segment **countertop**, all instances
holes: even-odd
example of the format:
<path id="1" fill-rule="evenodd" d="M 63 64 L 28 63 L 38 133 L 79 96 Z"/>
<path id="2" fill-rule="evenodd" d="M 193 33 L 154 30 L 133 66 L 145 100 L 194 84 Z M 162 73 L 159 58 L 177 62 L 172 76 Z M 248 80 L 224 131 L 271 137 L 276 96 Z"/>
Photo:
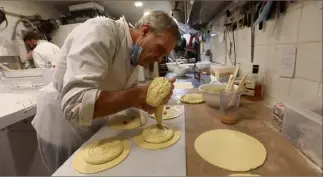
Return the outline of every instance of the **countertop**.
<path id="1" fill-rule="evenodd" d="M 227 125 L 220 122 L 220 111 L 209 107 L 206 104 L 184 105 L 185 127 L 186 159 L 186 176 L 225 176 L 238 172 L 231 172 L 212 165 L 207 162 L 198 155 L 194 148 L 194 141 L 199 135 L 206 131 L 214 129 L 229 129 L 242 132 L 254 137 L 260 141 L 265 147 L 267 151 L 267 155 L 265 163 L 261 166 L 247 173 L 251 173 L 266 176 L 298 176 L 307 175 L 305 176 L 321 175 L 321 172 L 319 168 L 311 162 L 286 139 L 272 124 L 272 114 L 270 109 L 266 106 L 264 102 L 253 102 L 242 99 L 239 115 L 240 115 L 240 121 L 234 125 Z M 192 83 L 194 88 L 190 89 L 174 89 L 172 97 L 168 104 L 173 105 L 182 104 L 179 100 L 180 96 L 186 93 L 198 92 L 197 85 L 198 87 L 198 82 L 196 81 L 197 84 Z M 186 82 L 191 80 L 177 79 L 177 82 Z M 138 163 L 140 163 L 140 159 L 138 159 Z M 67 168 L 71 168 L 69 165 Z M 193 79 L 188 77 L 188 79 Z"/>
<path id="2" fill-rule="evenodd" d="M 35 115 L 36 111 L 37 93 L 31 94 L 33 93 L 27 94 L 18 94 L 4 93 L 0 93 L 0 99 L 1 97 L 0 104 L 0 129 L 7 127 L 15 123 L 25 119 L 31 116 Z"/>
<path id="3" fill-rule="evenodd" d="M 266 176 L 298 176 L 307 175 L 305 176 L 321 175 L 321 172 L 318 167 L 311 162 L 286 139 L 271 123 L 273 120 L 271 117 L 271 110 L 262 102 L 253 102 L 242 99 L 240 111 L 240 121 L 234 125 L 229 125 L 223 124 L 220 120 L 220 111 L 209 107 L 205 104 L 185 105 L 186 133 L 186 148 L 187 170 L 187 176 L 226 176 L 233 173 L 210 164 L 201 158 L 194 149 L 194 141 L 199 135 L 206 131 L 214 129 L 227 129 L 236 130 L 245 133 L 254 137 L 260 141 L 265 146 L 267 153 L 266 161 L 262 166 L 247 173 L 251 173 Z M 181 92 L 195 92 L 196 88 Z"/>
<path id="4" fill-rule="evenodd" d="M 181 139 L 175 144 L 168 148 L 157 150 L 152 150 L 144 149 L 139 147 L 134 143 L 133 138 L 141 129 L 157 123 L 154 119 L 147 117 L 148 122 L 142 127 L 136 129 L 128 130 L 116 130 L 106 126 L 102 128 L 83 145 L 87 145 L 89 143 L 97 141 L 104 138 L 110 137 L 115 135 L 119 137 L 128 139 L 131 143 L 131 150 L 127 158 L 118 165 L 108 170 L 91 175 L 100 176 L 186 176 L 186 165 L 185 124 L 184 113 L 178 117 L 170 120 L 164 121 L 164 123 L 168 123 L 174 125 L 180 129 L 181 133 Z M 82 174 L 78 173 L 71 167 L 75 154 L 75 152 L 52 176 L 81 176 Z M 181 105 L 178 105 L 177 108 L 183 110 L 185 106 Z"/>

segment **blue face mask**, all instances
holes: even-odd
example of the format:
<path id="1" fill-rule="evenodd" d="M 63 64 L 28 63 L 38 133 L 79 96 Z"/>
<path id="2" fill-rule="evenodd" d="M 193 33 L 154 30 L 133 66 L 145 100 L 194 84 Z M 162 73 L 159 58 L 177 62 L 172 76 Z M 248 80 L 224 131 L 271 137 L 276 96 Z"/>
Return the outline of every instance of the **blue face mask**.
<path id="1" fill-rule="evenodd" d="M 135 42 L 137 43 L 133 45 L 131 53 L 131 65 L 135 66 L 138 65 L 140 56 L 143 50 L 143 48 L 138 44 L 141 38 L 141 36 L 140 36 L 137 42 Z M 143 43 L 144 46 L 145 43 L 147 38 L 146 38 Z M 150 34 L 149 32 L 147 36 Z"/>
<path id="2" fill-rule="evenodd" d="M 131 55 L 131 65 L 136 66 L 138 64 L 140 55 L 142 53 L 143 49 L 143 48 L 137 43 L 133 45 Z"/>

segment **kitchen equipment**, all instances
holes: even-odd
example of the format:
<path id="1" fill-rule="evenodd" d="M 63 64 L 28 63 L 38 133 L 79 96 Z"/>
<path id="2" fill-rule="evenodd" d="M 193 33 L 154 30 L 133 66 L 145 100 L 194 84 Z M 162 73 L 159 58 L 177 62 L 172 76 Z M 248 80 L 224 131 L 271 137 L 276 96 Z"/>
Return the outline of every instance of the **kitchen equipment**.
<path id="1" fill-rule="evenodd" d="M 283 119 L 284 117 L 284 113 L 285 105 L 282 103 L 276 103 L 273 108 L 273 113 L 272 111 L 274 122 L 273 121 L 274 126 L 276 126 L 281 132 Z"/>
<path id="2" fill-rule="evenodd" d="M 318 112 L 314 110 L 308 105 L 304 103 L 298 103 L 297 101 L 290 99 L 283 101 L 285 107 L 283 117 L 282 132 L 288 139 L 288 140 L 307 156 L 310 159 L 322 169 L 322 115 L 318 113 Z M 317 100 L 319 100 L 319 104 L 322 104 L 322 98 L 318 96 Z M 315 101 L 313 99 L 310 103 Z M 318 106 L 322 109 L 321 105 Z"/>
<path id="3" fill-rule="evenodd" d="M 220 107 L 220 96 L 221 90 L 225 90 L 227 85 L 228 84 L 220 83 L 214 83 L 210 84 L 205 84 L 200 86 L 199 89 L 202 93 L 206 104 L 211 107 L 217 109 L 221 108 Z M 236 90 L 238 86 L 233 86 L 234 90 Z"/>
<path id="4" fill-rule="evenodd" d="M 255 31 L 254 20 L 255 10 L 252 6 L 250 9 L 250 12 L 251 16 L 250 14 L 251 20 L 250 18 L 251 26 L 250 28 L 251 32 L 251 63 L 253 63 L 254 59 L 254 51 L 255 35 Z"/>
<path id="5" fill-rule="evenodd" d="M 168 62 L 170 63 L 166 63 L 166 65 L 169 71 L 170 71 L 174 72 L 174 70 L 177 66 L 177 63 L 175 62 Z"/>
<path id="6" fill-rule="evenodd" d="M 174 71 L 177 75 L 177 76 L 181 77 L 186 75 L 185 74 L 189 71 L 190 68 L 188 66 L 180 65 L 177 67 L 175 67 Z"/>
<path id="7" fill-rule="evenodd" d="M 237 123 L 239 119 L 238 118 L 238 114 L 240 99 L 240 92 L 232 91 L 227 92 L 226 90 L 221 90 L 220 95 L 220 109 L 222 114 L 221 117 L 221 122 L 227 124 L 231 125 Z"/>
<path id="8" fill-rule="evenodd" d="M 228 83 L 226 87 L 226 91 L 228 92 L 232 89 L 230 87 L 230 83 L 232 83 L 233 78 L 233 74 L 231 74 L 229 78 Z"/>
<path id="9" fill-rule="evenodd" d="M 170 63 L 166 63 L 167 67 L 169 71 L 174 72 L 175 68 L 177 68 L 177 66 L 176 62 L 168 62 Z M 194 67 L 194 64 L 192 63 L 187 63 L 183 64 L 178 64 L 179 68 L 181 66 L 189 67 L 189 71 L 192 72 Z"/>
<path id="10" fill-rule="evenodd" d="M 196 62 L 196 58 L 189 58 L 188 61 L 188 63 L 195 63 Z"/>
<path id="11" fill-rule="evenodd" d="M 185 66 L 189 67 L 189 72 L 193 72 L 194 64 L 195 63 L 184 63 L 186 64 L 181 64 L 181 66 Z"/>
<path id="12" fill-rule="evenodd" d="M 211 74 L 214 76 L 219 80 L 221 81 L 228 80 L 229 76 L 234 73 L 235 67 L 233 66 L 214 65 L 212 65 L 210 66 Z"/>
<path id="13" fill-rule="evenodd" d="M 5 22 L 5 26 L 4 27 L 0 29 L 0 31 L 5 30 L 8 25 L 8 21 L 6 17 L 6 15 L 3 8 L 1 6 L 0 11 L 0 25 L 4 22 Z"/>
<path id="14" fill-rule="evenodd" d="M 200 70 L 206 69 L 210 67 L 210 62 L 208 61 L 204 61 L 202 62 L 198 62 L 196 63 L 196 67 Z"/>
<path id="15" fill-rule="evenodd" d="M 235 105 L 235 100 L 237 99 L 236 96 L 237 96 L 241 97 L 240 96 L 243 91 L 244 86 L 247 76 L 247 74 L 245 74 L 242 79 L 237 88 L 235 91 L 235 94 L 232 94 L 233 96 L 228 106 L 231 107 Z M 228 92 L 228 89 L 225 90 Z M 232 90 L 231 88 L 230 91 Z M 234 82 L 233 80 L 232 82 Z M 230 77 L 231 79 L 231 76 Z M 240 94 L 237 94 L 238 93 Z"/>
<path id="16" fill-rule="evenodd" d="M 253 65 L 252 72 L 252 77 L 248 79 L 248 81 L 246 83 L 246 94 L 248 95 L 247 99 L 251 101 L 257 101 L 262 99 L 262 84 L 260 79 L 258 75 L 259 71 L 259 65 Z"/>
<path id="17" fill-rule="evenodd" d="M 44 73 L 44 69 L 41 69 L 37 68 L 39 69 L 18 70 L 9 71 L 5 71 L 3 72 L 4 76 L 0 80 L 0 93 L 10 93 L 19 94 L 30 93 L 34 93 L 38 92 L 39 89 L 43 88 L 45 82 Z"/>
<path id="18" fill-rule="evenodd" d="M 234 83 L 236 79 L 236 78 L 239 68 L 240 65 L 237 65 L 235 68 L 235 70 L 231 81 L 229 83 L 228 81 L 228 86 L 227 90 L 231 91 L 231 90 L 233 87 Z"/>

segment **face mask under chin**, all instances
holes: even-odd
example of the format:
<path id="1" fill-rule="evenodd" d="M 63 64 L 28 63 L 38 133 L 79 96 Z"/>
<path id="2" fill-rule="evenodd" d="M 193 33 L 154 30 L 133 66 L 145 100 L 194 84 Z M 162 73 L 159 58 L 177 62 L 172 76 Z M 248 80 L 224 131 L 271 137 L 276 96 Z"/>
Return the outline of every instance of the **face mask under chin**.
<path id="1" fill-rule="evenodd" d="M 143 47 L 147 40 L 147 38 L 150 34 L 149 32 L 148 34 L 144 40 L 142 46 L 139 45 L 139 43 L 142 38 L 141 35 L 135 44 L 133 45 L 131 55 L 131 64 L 134 66 L 138 65 L 139 63 L 140 56 L 143 50 Z"/>

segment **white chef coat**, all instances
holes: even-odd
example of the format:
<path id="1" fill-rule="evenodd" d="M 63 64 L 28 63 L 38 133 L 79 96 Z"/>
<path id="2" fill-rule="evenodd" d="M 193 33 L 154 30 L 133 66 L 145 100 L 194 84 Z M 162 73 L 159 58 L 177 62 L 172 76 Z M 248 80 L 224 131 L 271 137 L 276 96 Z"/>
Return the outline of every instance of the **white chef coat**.
<path id="1" fill-rule="evenodd" d="M 103 123 L 99 120 L 93 120 L 94 105 L 99 95 L 101 90 L 116 91 L 126 89 L 132 86 L 138 80 L 138 71 L 137 67 L 132 66 L 130 62 L 130 55 L 133 43 L 127 22 L 123 17 L 119 20 L 115 21 L 107 18 L 98 17 L 87 21 L 77 27 L 69 34 L 62 47 L 59 62 L 58 62 L 52 83 L 42 89 L 37 104 L 37 113 L 32 123 L 37 132 L 38 138 L 53 144 L 69 148 L 73 146 L 79 146 L 85 142 Z"/>
<path id="2" fill-rule="evenodd" d="M 56 65 L 56 61 L 59 57 L 60 52 L 60 48 L 54 44 L 44 40 L 40 40 L 37 42 L 37 46 L 34 49 L 32 53 L 32 58 L 33 56 L 34 63 L 37 68 L 48 68 Z"/>

